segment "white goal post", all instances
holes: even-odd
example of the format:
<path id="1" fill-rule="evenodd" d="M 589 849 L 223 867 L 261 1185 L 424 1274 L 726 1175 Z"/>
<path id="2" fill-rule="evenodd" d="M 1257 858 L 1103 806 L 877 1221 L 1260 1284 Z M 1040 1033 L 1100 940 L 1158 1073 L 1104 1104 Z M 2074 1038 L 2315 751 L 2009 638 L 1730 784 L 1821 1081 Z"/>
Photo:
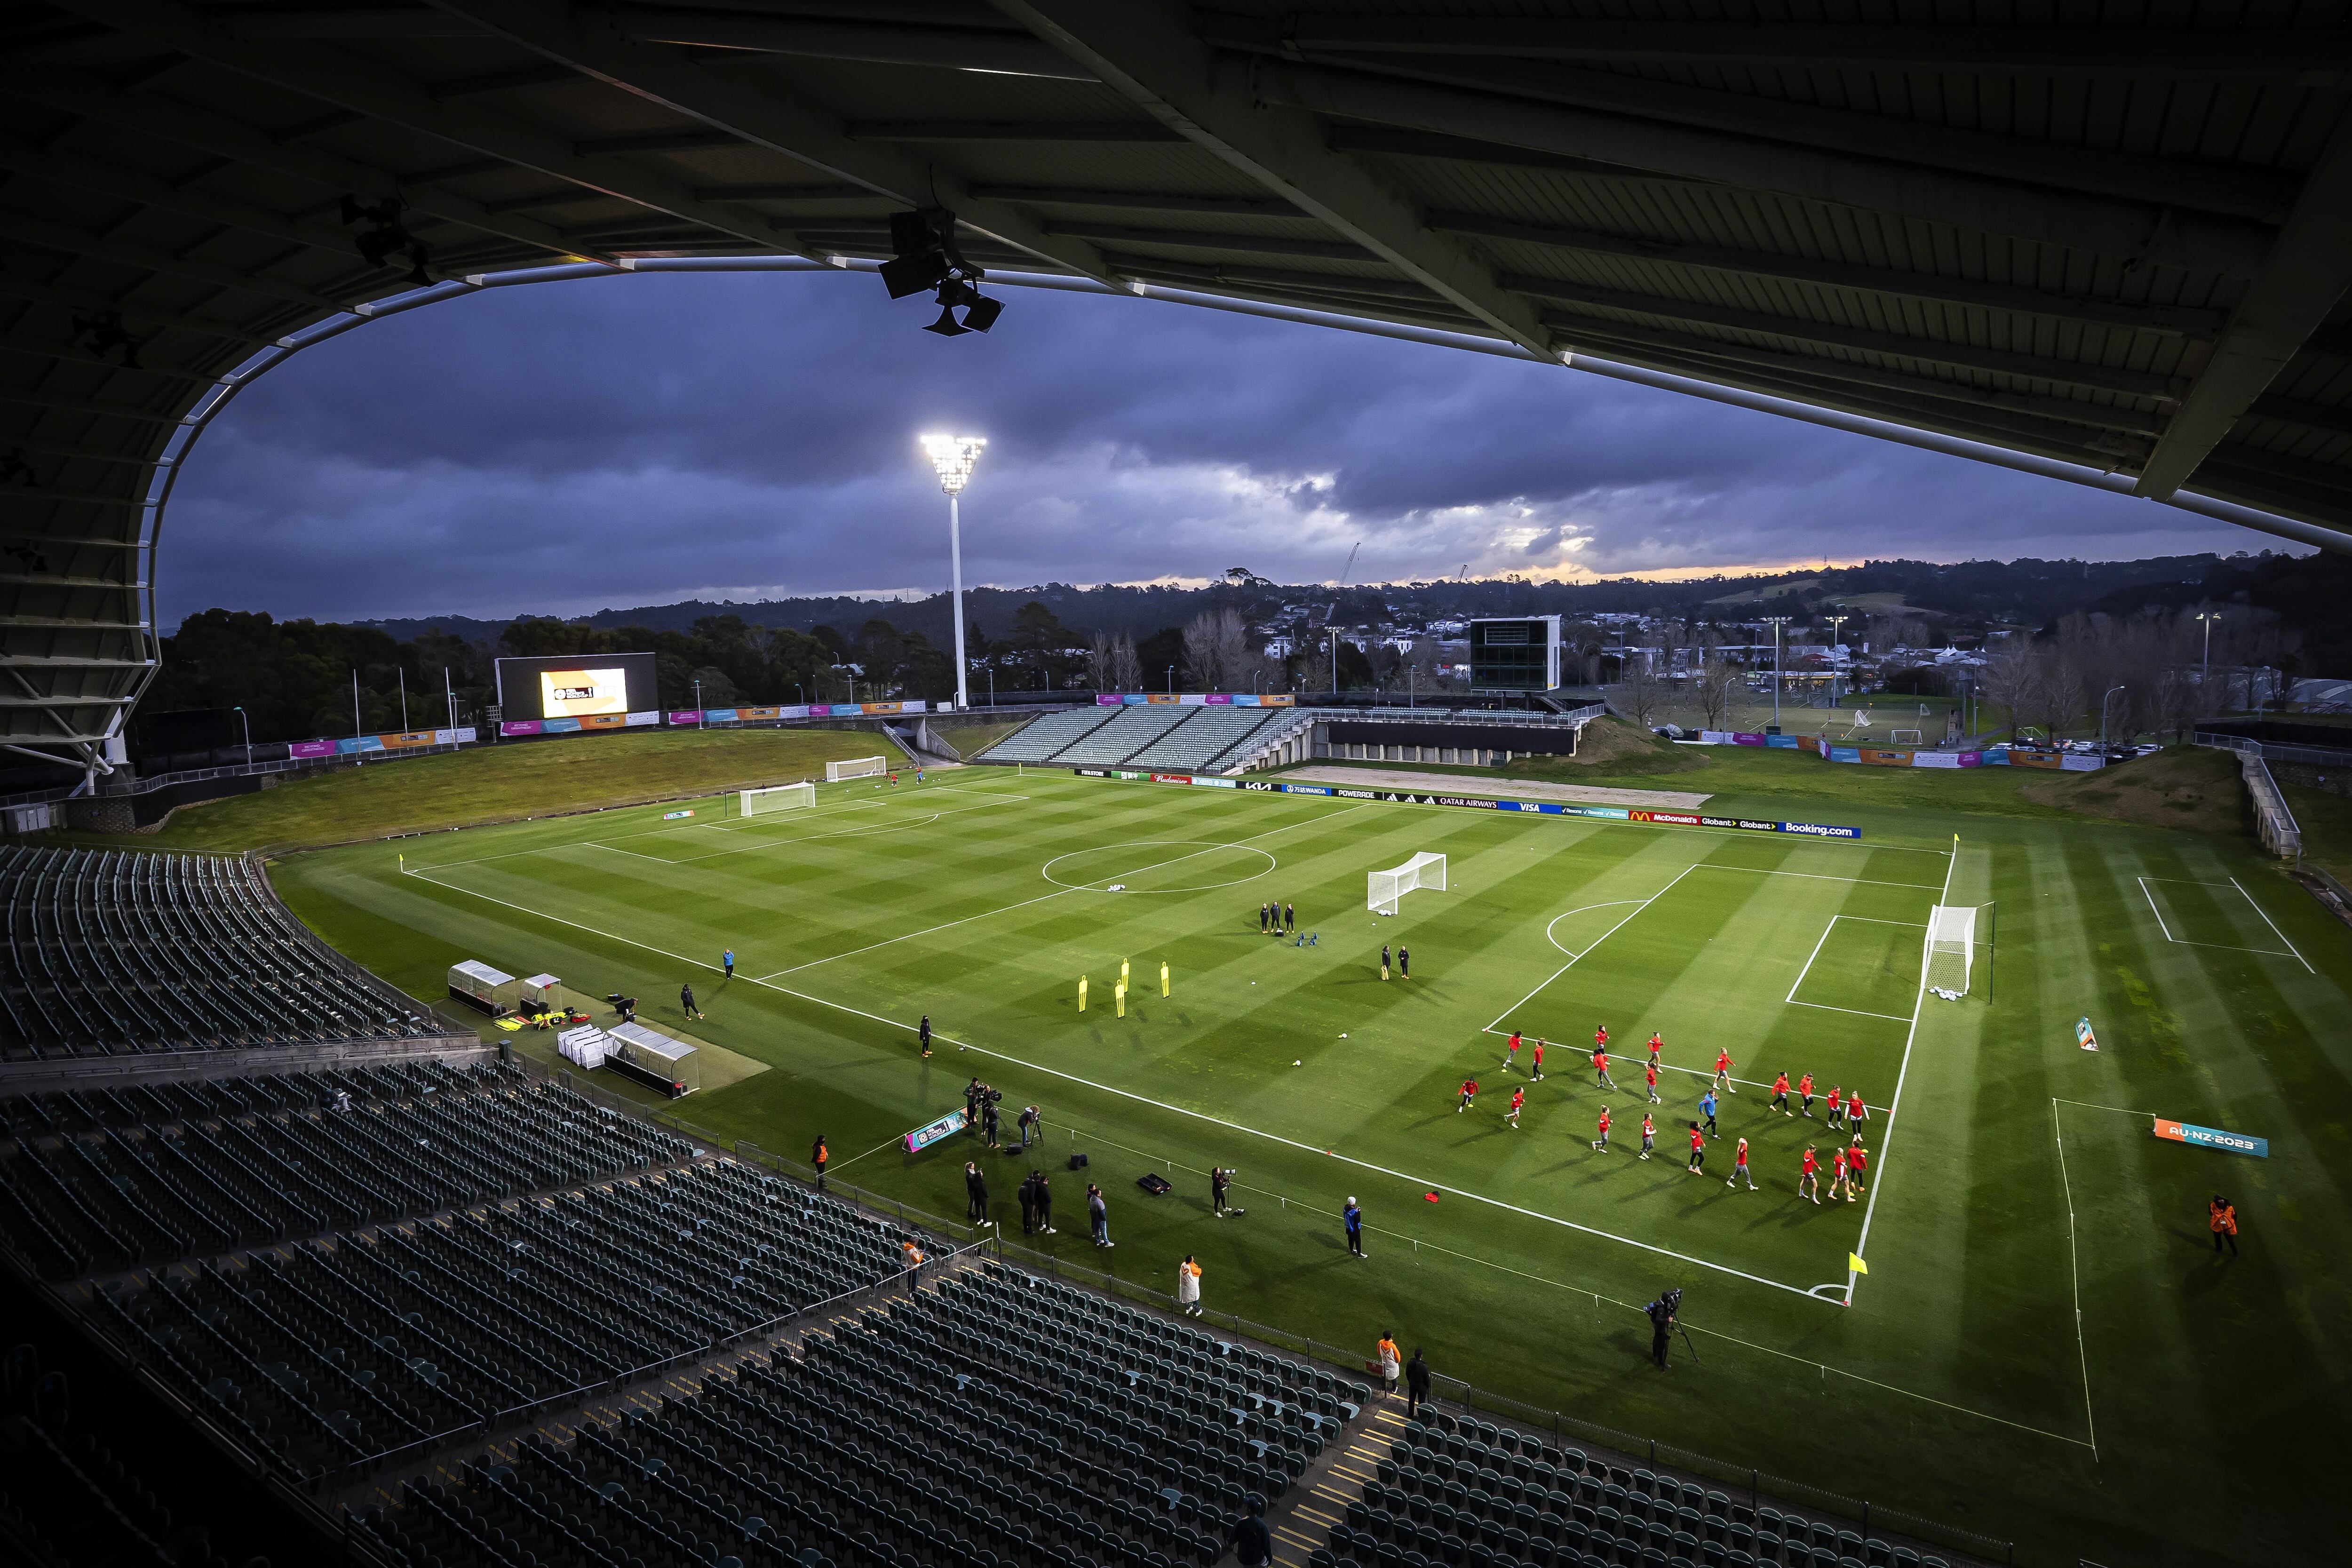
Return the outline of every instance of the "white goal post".
<path id="1" fill-rule="evenodd" d="M 1955 998 L 1969 992 L 1978 942 L 1979 910 L 1975 906 L 1934 906 L 1927 930 L 1924 983 L 1928 990 Z"/>
<path id="2" fill-rule="evenodd" d="M 856 778 L 880 775 L 888 771 L 887 758 L 878 756 L 828 762 L 825 765 L 825 782 L 835 783 Z"/>
<path id="3" fill-rule="evenodd" d="M 816 801 L 814 783 L 801 782 L 783 785 L 742 790 L 739 792 L 740 816 L 745 817 L 782 810 L 814 806 Z"/>
<path id="4" fill-rule="evenodd" d="M 1395 915 L 1402 893 L 1421 889 L 1446 890 L 1446 858 L 1443 854 L 1419 853 L 1400 868 L 1370 872 L 1368 881 L 1368 908 L 1375 913 Z"/>
<path id="5" fill-rule="evenodd" d="M 1916 729 L 1892 729 L 1889 732 L 1890 744 L 1920 744 L 1923 740 L 1923 731 Z"/>

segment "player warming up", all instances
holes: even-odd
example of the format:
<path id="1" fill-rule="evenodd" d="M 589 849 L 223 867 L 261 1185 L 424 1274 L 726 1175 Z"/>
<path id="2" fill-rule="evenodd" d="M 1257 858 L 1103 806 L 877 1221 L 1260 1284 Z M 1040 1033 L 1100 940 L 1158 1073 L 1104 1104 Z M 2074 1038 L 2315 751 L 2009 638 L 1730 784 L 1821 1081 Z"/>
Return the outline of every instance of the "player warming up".
<path id="1" fill-rule="evenodd" d="M 1796 1089 L 1801 1099 L 1801 1113 L 1809 1119 L 1811 1114 L 1811 1106 L 1815 1098 L 1815 1092 L 1812 1076 L 1809 1071 L 1801 1075 Z"/>
<path id="2" fill-rule="evenodd" d="M 1788 1097 L 1790 1089 L 1788 1076 L 1783 1070 L 1778 1074 L 1772 1086 L 1773 1098 L 1769 1109 L 1780 1109 L 1786 1116 L 1794 1116 L 1788 1109 Z"/>
<path id="3" fill-rule="evenodd" d="M 1591 1145 L 1596 1152 L 1607 1152 L 1611 1120 L 1610 1109 L 1604 1106 L 1600 1112 L 1597 1122 L 1597 1136 Z"/>
<path id="4" fill-rule="evenodd" d="M 1546 1043 L 1541 1037 L 1538 1037 L 1533 1043 L 1531 1049 L 1531 1080 L 1539 1080 L 1543 1079 L 1542 1064 Z"/>
<path id="5" fill-rule="evenodd" d="M 1733 1176 L 1727 1179 L 1727 1187 L 1734 1187 L 1741 1178 L 1746 1181 L 1748 1189 L 1752 1192 L 1757 1189 L 1748 1161 L 1748 1142 L 1744 1136 L 1738 1141 Z"/>
<path id="6" fill-rule="evenodd" d="M 1471 1108 L 1478 1086 L 1475 1079 L 1465 1079 L 1460 1088 L 1460 1101 L 1457 1107 L 1457 1112 L 1465 1111 Z"/>
<path id="7" fill-rule="evenodd" d="M 1592 1054 L 1592 1064 L 1596 1072 L 1597 1086 L 1605 1088 L 1615 1093 L 1617 1088 L 1611 1078 L 1608 1069 L 1608 1057 L 1605 1047 L 1605 1029 L 1601 1034 L 1601 1043 L 1596 1045 Z"/>
<path id="8" fill-rule="evenodd" d="M 1851 1190 L 1856 1194 L 1864 1191 L 1863 1177 L 1867 1161 L 1867 1152 L 1856 1132 L 1847 1152 L 1849 1172 L 1848 1184 Z"/>
<path id="9" fill-rule="evenodd" d="M 1659 1063 L 1663 1047 L 1662 1035 L 1654 1031 L 1647 1044 L 1649 1063 L 1654 1067 Z"/>
<path id="10" fill-rule="evenodd" d="M 1818 1175 L 1819 1167 L 1816 1149 L 1810 1144 L 1802 1154 L 1801 1178 L 1797 1187 L 1801 1195 L 1809 1195 L 1817 1205 L 1821 1203 Z"/>
<path id="11" fill-rule="evenodd" d="M 1827 1130 L 1835 1131 L 1840 1129 L 1843 1114 L 1843 1086 L 1833 1085 L 1827 1097 L 1825 1110 L 1824 1125 Z"/>
<path id="12" fill-rule="evenodd" d="M 1645 1080 L 1650 1104 L 1663 1104 L 1663 1099 L 1658 1090 L 1658 1065 L 1654 1058 L 1645 1067 Z"/>
<path id="13" fill-rule="evenodd" d="M 1690 1173 L 1702 1173 L 1705 1156 L 1705 1141 L 1697 1123 L 1694 1121 L 1689 1126 L 1690 1150 L 1690 1158 L 1687 1169 Z"/>
<path id="14" fill-rule="evenodd" d="M 1832 1179 L 1829 1194 L 1832 1200 L 1853 1201 L 1853 1194 L 1848 1186 L 1848 1162 L 1847 1152 L 1843 1146 L 1832 1150 Z"/>
<path id="15" fill-rule="evenodd" d="M 1517 1059 L 1517 1054 L 1521 1047 L 1521 1034 L 1516 1030 L 1508 1037 L 1507 1044 L 1507 1054 L 1498 1070 L 1509 1070 Z"/>
<path id="16" fill-rule="evenodd" d="M 1519 1119 L 1525 1098 L 1526 1091 L 1524 1087 L 1515 1088 L 1507 1114 L 1507 1121 L 1515 1131 L 1519 1128 Z"/>
<path id="17" fill-rule="evenodd" d="M 1727 1051 L 1719 1050 L 1716 1065 L 1715 1088 L 1725 1092 L 1737 1092 L 1729 1075 L 1734 1065 Z"/>
<path id="18" fill-rule="evenodd" d="M 1652 1118 L 1645 1110 L 1641 1122 L 1641 1148 L 1638 1158 L 1644 1161 L 1649 1160 L 1654 1151 L 1655 1128 Z"/>
<path id="19" fill-rule="evenodd" d="M 1857 1089 L 1850 1092 L 1846 1108 L 1847 1130 L 1858 1135 L 1860 1129 L 1858 1124 L 1867 1117 L 1866 1107 Z"/>

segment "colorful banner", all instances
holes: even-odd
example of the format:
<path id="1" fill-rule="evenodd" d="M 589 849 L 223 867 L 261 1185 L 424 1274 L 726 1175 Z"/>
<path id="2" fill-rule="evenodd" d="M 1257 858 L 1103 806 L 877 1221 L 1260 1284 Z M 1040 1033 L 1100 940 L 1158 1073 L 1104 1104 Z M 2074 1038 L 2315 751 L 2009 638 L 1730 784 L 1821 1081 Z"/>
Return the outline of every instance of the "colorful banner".
<path id="1" fill-rule="evenodd" d="M 500 723 L 500 734 L 507 736 L 528 736 L 541 733 L 541 721 L 507 721 Z"/>
<path id="2" fill-rule="evenodd" d="M 330 739 L 291 742 L 289 749 L 290 757 L 297 758 L 330 757 L 337 754 L 337 743 Z"/>
<path id="3" fill-rule="evenodd" d="M 373 735 L 338 739 L 335 742 L 337 753 L 344 755 L 383 752 L 384 748 L 382 737 Z"/>
<path id="4" fill-rule="evenodd" d="M 1145 705 L 1194 705 L 1255 707 L 1294 707 L 1298 699 L 1293 694 L 1157 693 L 1097 692 L 1094 702 L 1098 706 Z M 912 704 L 908 710 L 921 710 Z"/>
<path id="5" fill-rule="evenodd" d="M 2268 1155 L 2267 1139 L 2186 1123 L 2158 1117 L 2154 1119 L 2154 1135 L 2158 1138 L 2266 1159 Z"/>
<path id="6" fill-rule="evenodd" d="M 583 730 L 621 729 L 626 726 L 626 714 L 610 713 L 582 716 L 578 721 Z"/>
<path id="7" fill-rule="evenodd" d="M 2079 1048 L 2095 1053 L 2099 1048 L 2091 1022 L 2086 1016 L 2077 1020 L 2076 1032 Z"/>
<path id="8" fill-rule="evenodd" d="M 684 809 L 664 813 L 662 819 L 666 821 L 685 819 L 693 817 L 697 813 L 692 809 Z"/>
<path id="9" fill-rule="evenodd" d="M 568 717 L 559 717 L 541 720 L 541 732 L 548 734 L 579 732 L 583 727 L 582 719 Z"/>
<path id="10" fill-rule="evenodd" d="M 957 1109 L 922 1127 L 904 1134 L 903 1142 L 907 1152 L 916 1152 L 964 1129 L 968 1124 L 967 1112 L 961 1109 Z"/>
<path id="11" fill-rule="evenodd" d="M 435 742 L 435 731 L 427 731 L 382 734 L 377 737 L 384 750 L 396 750 L 432 746 Z"/>

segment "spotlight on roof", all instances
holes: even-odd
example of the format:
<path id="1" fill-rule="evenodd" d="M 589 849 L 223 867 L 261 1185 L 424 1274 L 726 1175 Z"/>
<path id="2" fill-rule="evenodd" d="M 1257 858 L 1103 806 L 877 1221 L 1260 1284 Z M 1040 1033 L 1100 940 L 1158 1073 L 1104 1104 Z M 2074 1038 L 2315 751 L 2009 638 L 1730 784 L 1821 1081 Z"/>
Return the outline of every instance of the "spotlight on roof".
<path id="1" fill-rule="evenodd" d="M 940 206 L 893 214 L 889 222 L 894 258 L 881 265 L 880 273 L 891 298 L 898 299 L 933 290 L 941 313 L 925 330 L 945 338 L 990 330 L 1003 312 L 1003 302 L 982 296 L 974 286 L 985 275 L 984 269 L 965 260 L 957 246 L 954 214 Z M 964 311 L 960 321 L 954 312 Z"/>

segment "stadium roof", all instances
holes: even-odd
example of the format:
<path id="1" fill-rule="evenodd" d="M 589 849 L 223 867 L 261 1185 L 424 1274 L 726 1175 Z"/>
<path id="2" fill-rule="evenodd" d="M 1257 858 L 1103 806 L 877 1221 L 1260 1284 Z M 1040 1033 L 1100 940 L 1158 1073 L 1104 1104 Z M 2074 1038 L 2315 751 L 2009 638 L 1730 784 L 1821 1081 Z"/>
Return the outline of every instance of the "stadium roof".
<path id="1" fill-rule="evenodd" d="M 1573 360 L 1983 449 L 2352 550 L 2352 142 L 2346 113 L 2352 34 L 2343 3 L 2293 6 L 2293 27 L 2241 26 L 2239 6 L 2103 4 L 2095 25 L 2044 25 L 2053 5 L 1838 4 L 1815 23 L 1731 0 L 1704 21 L 1652 0 L 1573 5 L 1131 0 L 627 0 L 575 7 L 549 1 L 58 0 L 0 5 L 0 579 L 6 586 L 0 719 L 13 745 L 89 756 L 152 675 L 154 536 L 185 432 L 272 343 L 438 280 L 639 257 L 887 257 L 887 215 L 922 205 L 952 209 L 974 262 L 1123 287 L 1141 283 L 1472 336 L 1515 353 Z"/>

